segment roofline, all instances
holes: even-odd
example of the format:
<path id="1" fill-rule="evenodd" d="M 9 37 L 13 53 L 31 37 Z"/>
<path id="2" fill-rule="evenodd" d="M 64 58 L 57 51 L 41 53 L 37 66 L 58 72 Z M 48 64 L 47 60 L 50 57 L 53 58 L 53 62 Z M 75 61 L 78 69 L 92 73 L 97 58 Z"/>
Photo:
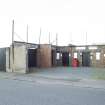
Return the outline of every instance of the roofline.
<path id="1" fill-rule="evenodd" d="M 30 43 L 19 41 L 14 41 L 14 43 L 22 43 L 27 44 L 25 43 L 29 44 L 38 45 L 40 44 Z"/>
<path id="2" fill-rule="evenodd" d="M 74 45 L 72 46 L 68 46 L 71 47 L 86 47 L 97 46 L 105 46 L 105 45 Z"/>
<path id="3" fill-rule="evenodd" d="M 52 47 L 84 47 L 97 46 L 105 46 L 105 44 L 95 44 L 93 45 L 74 45 L 62 46 L 51 45 Z M 25 43 L 23 44 L 27 43 L 28 44 L 39 45 L 39 44 L 31 43 L 29 43 L 21 41 L 14 41 L 14 43 Z M 49 45 L 51 44 L 40 44 L 41 45 Z"/>

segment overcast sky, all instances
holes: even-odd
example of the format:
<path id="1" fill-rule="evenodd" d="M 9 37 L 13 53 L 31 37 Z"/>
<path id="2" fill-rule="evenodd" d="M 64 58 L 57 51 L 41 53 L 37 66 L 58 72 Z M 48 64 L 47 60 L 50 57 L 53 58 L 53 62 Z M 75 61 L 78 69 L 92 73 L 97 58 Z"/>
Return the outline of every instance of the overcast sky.
<path id="1" fill-rule="evenodd" d="M 58 33 L 58 45 L 68 45 L 69 43 L 76 44 L 86 44 L 86 31 L 87 33 L 87 44 L 98 43 L 98 44 L 105 43 L 105 0 L 0 0 L 0 47 L 7 46 L 9 46 L 11 42 L 12 26 L 12 21 L 14 18 L 15 22 L 15 33 L 20 36 L 22 40 L 26 41 L 26 31 L 27 23 L 29 26 L 29 42 L 38 43 L 38 39 L 40 31 L 40 26 L 42 31 L 41 39 L 41 43 L 48 43 L 49 41 L 49 31 L 51 35 L 51 42 L 55 40 L 56 36 L 56 33 Z M 15 36 L 15 40 L 20 40 L 16 35 Z"/>

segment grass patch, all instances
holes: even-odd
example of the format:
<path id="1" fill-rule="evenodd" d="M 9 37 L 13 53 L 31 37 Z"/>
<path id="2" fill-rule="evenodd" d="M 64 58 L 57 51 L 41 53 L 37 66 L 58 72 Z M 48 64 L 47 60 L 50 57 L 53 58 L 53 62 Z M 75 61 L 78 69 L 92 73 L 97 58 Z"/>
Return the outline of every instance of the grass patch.
<path id="1" fill-rule="evenodd" d="M 105 80 L 105 70 L 96 70 L 92 72 L 92 78 L 94 79 Z"/>

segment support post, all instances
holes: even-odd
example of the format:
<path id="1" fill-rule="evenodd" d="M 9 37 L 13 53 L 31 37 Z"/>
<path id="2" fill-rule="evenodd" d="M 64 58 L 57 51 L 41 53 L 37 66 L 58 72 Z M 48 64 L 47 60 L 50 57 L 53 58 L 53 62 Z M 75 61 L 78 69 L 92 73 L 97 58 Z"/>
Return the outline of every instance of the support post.
<path id="1" fill-rule="evenodd" d="M 58 46 L 58 33 L 56 33 L 56 46 Z"/>
<path id="2" fill-rule="evenodd" d="M 29 72 L 28 65 L 28 32 L 29 28 L 28 30 L 28 24 L 27 24 L 26 37 L 26 73 Z"/>
<path id="3" fill-rule="evenodd" d="M 50 39 L 50 31 L 49 34 L 49 44 L 51 44 Z"/>
<path id="4" fill-rule="evenodd" d="M 14 70 L 13 71 L 14 68 L 14 19 L 12 22 L 12 73 Z"/>

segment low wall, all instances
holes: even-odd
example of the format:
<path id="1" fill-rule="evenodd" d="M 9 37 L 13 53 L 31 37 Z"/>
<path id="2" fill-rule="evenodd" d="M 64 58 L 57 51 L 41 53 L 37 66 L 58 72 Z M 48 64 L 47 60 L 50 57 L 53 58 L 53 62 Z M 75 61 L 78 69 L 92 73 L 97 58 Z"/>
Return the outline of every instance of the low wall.
<path id="1" fill-rule="evenodd" d="M 18 46 L 14 46 L 14 47 L 13 49 L 11 45 L 10 50 L 10 68 L 11 72 L 25 73 L 27 72 L 27 65 L 26 67 L 27 63 L 26 60 L 27 56 L 26 58 L 27 54 L 26 45 L 22 44 L 24 45 Z"/>

